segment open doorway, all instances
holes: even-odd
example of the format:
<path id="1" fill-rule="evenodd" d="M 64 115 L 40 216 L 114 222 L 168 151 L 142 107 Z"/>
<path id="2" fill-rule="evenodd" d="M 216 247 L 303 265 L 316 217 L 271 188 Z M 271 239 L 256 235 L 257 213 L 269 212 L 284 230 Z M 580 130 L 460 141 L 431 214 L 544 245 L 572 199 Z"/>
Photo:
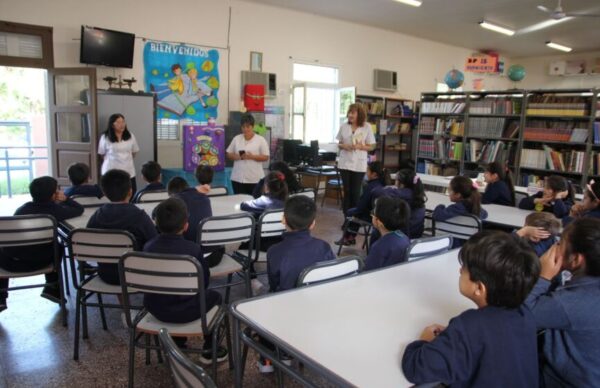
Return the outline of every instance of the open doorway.
<path id="1" fill-rule="evenodd" d="M 8 214 L 21 204 L 29 199 L 28 184 L 33 178 L 49 174 L 50 170 L 49 164 L 46 91 L 47 87 L 47 71 L 43 69 L 19 67 L 0 66 L 0 196 L 3 200 L 2 213 Z"/>

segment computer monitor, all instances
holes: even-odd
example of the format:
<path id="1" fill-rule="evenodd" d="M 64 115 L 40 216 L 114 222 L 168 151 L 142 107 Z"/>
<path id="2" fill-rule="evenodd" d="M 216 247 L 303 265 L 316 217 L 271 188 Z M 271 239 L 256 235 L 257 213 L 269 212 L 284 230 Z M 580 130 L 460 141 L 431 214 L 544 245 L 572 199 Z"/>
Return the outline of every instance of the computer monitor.
<path id="1" fill-rule="evenodd" d="M 302 144 L 302 140 L 292 139 L 283 139 L 283 160 L 289 165 L 298 165 L 300 162 L 300 160 L 297 147 Z"/>

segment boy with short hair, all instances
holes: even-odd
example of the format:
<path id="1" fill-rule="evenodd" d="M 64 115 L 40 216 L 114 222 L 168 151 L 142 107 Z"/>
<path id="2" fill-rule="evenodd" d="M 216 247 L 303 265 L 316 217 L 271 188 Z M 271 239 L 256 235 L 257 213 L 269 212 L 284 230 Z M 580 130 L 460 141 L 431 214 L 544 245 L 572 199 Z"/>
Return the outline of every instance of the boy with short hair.
<path id="1" fill-rule="evenodd" d="M 278 292 L 295 288 L 300 274 L 305 269 L 319 262 L 337 259 L 328 243 L 320 239 L 311 236 L 310 230 L 315 227 L 316 207 L 314 200 L 302 195 L 289 198 L 285 203 L 283 221 L 287 231 L 282 234 L 282 241 L 270 247 L 267 252 L 267 270 L 270 292 Z M 274 370 L 270 360 L 260 356 L 258 363 L 260 373 L 270 373 Z M 260 342 L 270 349 L 275 349 L 272 343 L 260 337 Z M 289 359 L 282 362 L 291 362 Z"/>
<path id="2" fill-rule="evenodd" d="M 214 175 L 214 171 L 211 166 L 205 165 L 198 165 L 195 171 L 195 176 L 199 184 L 196 189 L 201 193 L 208 195 L 210 191 Z"/>
<path id="3" fill-rule="evenodd" d="M 522 305 L 535 283 L 540 273 L 540 264 L 529 244 L 516 236 L 498 231 L 487 230 L 476 234 L 467 241 L 459 252 L 460 271 L 459 290 L 466 297 L 474 302 L 478 308 L 468 310 L 451 319 L 447 327 L 432 325 L 424 329 L 420 339 L 406 346 L 402 360 L 402 369 L 407 380 L 416 385 L 437 382 L 454 387 L 538 387 L 538 366 L 536 324 L 531 311 Z"/>
<path id="4" fill-rule="evenodd" d="M 167 191 L 169 196 L 174 196 L 174 195 L 179 193 L 185 189 L 190 187 L 189 186 L 187 182 L 184 178 L 178 176 L 174 176 L 176 177 L 171 178 L 168 183 L 167 186 Z"/>
<path id="5" fill-rule="evenodd" d="M 72 186 L 65 189 L 64 193 L 67 197 L 71 197 L 77 195 L 93 197 L 102 198 L 104 194 L 98 185 L 87 184 L 89 181 L 90 171 L 89 167 L 83 163 L 75 163 L 68 167 L 67 173 Z"/>
<path id="6" fill-rule="evenodd" d="M 549 248 L 557 242 L 556 237 L 559 233 L 561 224 L 560 220 L 554 216 L 554 214 L 547 212 L 535 212 L 528 215 L 525 220 L 525 226 L 517 231 L 516 232 L 517 235 L 528 240 L 538 257 L 541 257 Z"/>
<path id="7" fill-rule="evenodd" d="M 143 248 L 144 252 L 167 254 L 188 255 L 194 257 L 201 265 L 203 270 L 206 304 L 206 312 L 210 311 L 213 307 L 221 304 L 222 300 L 221 295 L 213 290 L 208 290 L 210 273 L 208 264 L 203 255 L 201 247 L 196 243 L 184 239 L 183 235 L 189 226 L 188 221 L 188 210 L 184 202 L 180 199 L 172 197 L 160 203 L 156 208 L 156 225 L 161 233 L 146 243 Z M 201 318 L 199 294 L 191 296 L 180 296 L 162 295 L 149 293 L 144 295 L 144 307 L 160 321 L 172 323 L 188 323 Z M 206 363 L 211 363 L 211 336 L 207 335 L 204 339 L 204 350 L 201 356 L 201 360 Z M 218 347 L 217 354 L 219 362 L 227 359 L 227 352 L 226 348 Z M 179 346 L 186 342 L 179 340 Z"/>
<path id="8" fill-rule="evenodd" d="M 135 194 L 133 202 L 138 202 L 139 197 L 145 192 L 150 191 L 165 190 L 165 186 L 161 182 L 162 177 L 161 172 L 162 170 L 160 164 L 154 161 L 149 161 L 142 165 L 141 171 L 143 179 L 147 182 L 147 185 L 136 193 Z"/>
<path id="9" fill-rule="evenodd" d="M 17 209 L 14 215 L 47 214 L 53 216 L 59 222 L 82 215 L 84 209 L 80 204 L 68 198 L 59 190 L 57 180 L 48 176 L 35 178 L 28 187 L 33 201 L 26 203 Z M 0 267 L 13 272 L 27 272 L 41 269 L 54 262 L 54 246 L 50 244 L 42 244 L 33 246 L 4 248 L 0 250 Z M 58 286 L 48 286 L 43 289 L 41 296 L 56 303 L 60 303 L 60 294 Z M 9 292 L 0 292 L 0 312 L 6 309 L 6 300 Z M 58 278 L 57 271 L 45 275 L 46 282 L 56 282 Z M 0 289 L 8 288 L 9 279 L 0 279 Z"/>
<path id="10" fill-rule="evenodd" d="M 373 245 L 370 249 L 368 255 L 365 260 L 365 270 L 372 270 L 389 266 L 400 263 L 406 260 L 406 250 L 410 244 L 410 239 L 401 230 L 406 229 L 410 215 L 410 207 L 407 202 L 399 198 L 385 197 L 381 197 L 376 201 L 372 216 L 372 224 L 379 232 L 381 236 Z"/>
<path id="11" fill-rule="evenodd" d="M 111 202 L 103 205 L 92 215 L 88 222 L 87 227 L 92 228 L 123 230 L 130 232 L 135 238 L 138 247 L 143 247 L 146 242 L 157 235 L 156 229 L 152 221 L 145 211 L 130 203 L 132 193 L 131 180 L 129 174 L 122 170 L 113 169 L 106 172 L 101 178 L 101 187 L 106 196 Z M 98 263 L 98 274 L 101 279 L 107 283 L 115 285 L 120 284 L 117 264 Z"/>

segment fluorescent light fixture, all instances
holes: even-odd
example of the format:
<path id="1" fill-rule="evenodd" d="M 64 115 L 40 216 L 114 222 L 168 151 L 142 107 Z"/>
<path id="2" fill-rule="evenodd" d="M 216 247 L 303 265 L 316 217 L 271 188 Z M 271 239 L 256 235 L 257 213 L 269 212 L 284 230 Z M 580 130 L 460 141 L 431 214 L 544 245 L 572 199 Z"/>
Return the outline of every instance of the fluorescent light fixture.
<path id="1" fill-rule="evenodd" d="M 416 7 L 418 7 L 422 5 L 422 1 L 420 0 L 395 0 L 395 1 L 409 5 Z"/>
<path id="2" fill-rule="evenodd" d="M 572 48 L 559 44 L 549 41 L 547 41 L 546 44 L 548 47 L 565 52 L 571 52 L 572 50 Z"/>
<path id="3" fill-rule="evenodd" d="M 492 23 L 484 20 L 478 23 L 482 27 L 492 31 L 511 36 L 515 34 L 515 31 Z"/>

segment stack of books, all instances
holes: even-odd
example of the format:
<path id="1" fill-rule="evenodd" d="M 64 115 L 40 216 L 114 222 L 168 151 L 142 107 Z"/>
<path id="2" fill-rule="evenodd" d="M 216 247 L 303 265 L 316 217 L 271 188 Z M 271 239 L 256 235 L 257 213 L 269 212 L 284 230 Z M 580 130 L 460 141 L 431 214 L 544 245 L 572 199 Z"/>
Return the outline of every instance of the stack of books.
<path id="1" fill-rule="evenodd" d="M 499 99 L 488 100 L 478 101 L 471 101 L 469 111 L 469 113 L 474 114 L 506 114 L 504 115 L 520 114 L 521 110 L 521 99 L 501 98 Z"/>
<path id="2" fill-rule="evenodd" d="M 575 142 L 584 143 L 587 139 L 588 133 L 587 124 L 583 122 L 579 123 L 552 121 L 548 122 L 544 121 L 529 121 L 526 128 L 524 130 L 524 140 L 535 141 L 547 141 L 570 142 Z"/>
<path id="3" fill-rule="evenodd" d="M 419 130 L 421 134 L 433 134 L 436 123 L 436 119 L 433 117 L 422 117 L 419 123 Z"/>
<path id="4" fill-rule="evenodd" d="M 589 174 L 594 175 L 600 175 L 600 154 L 595 152 L 591 154 L 590 163 Z"/>
<path id="5" fill-rule="evenodd" d="M 585 98 L 576 96 L 570 97 L 547 95 L 543 95 L 539 96 L 532 96 L 529 101 L 526 112 L 529 115 L 543 115 L 566 116 L 586 116 L 589 112 L 589 108 Z"/>
<path id="6" fill-rule="evenodd" d="M 439 113 L 458 114 L 462 113 L 466 105 L 466 102 L 421 102 L 421 113 Z"/>
<path id="7" fill-rule="evenodd" d="M 506 118 L 493 118 L 471 117 L 468 122 L 468 128 L 469 136 L 482 137 L 501 137 L 505 126 Z"/>

